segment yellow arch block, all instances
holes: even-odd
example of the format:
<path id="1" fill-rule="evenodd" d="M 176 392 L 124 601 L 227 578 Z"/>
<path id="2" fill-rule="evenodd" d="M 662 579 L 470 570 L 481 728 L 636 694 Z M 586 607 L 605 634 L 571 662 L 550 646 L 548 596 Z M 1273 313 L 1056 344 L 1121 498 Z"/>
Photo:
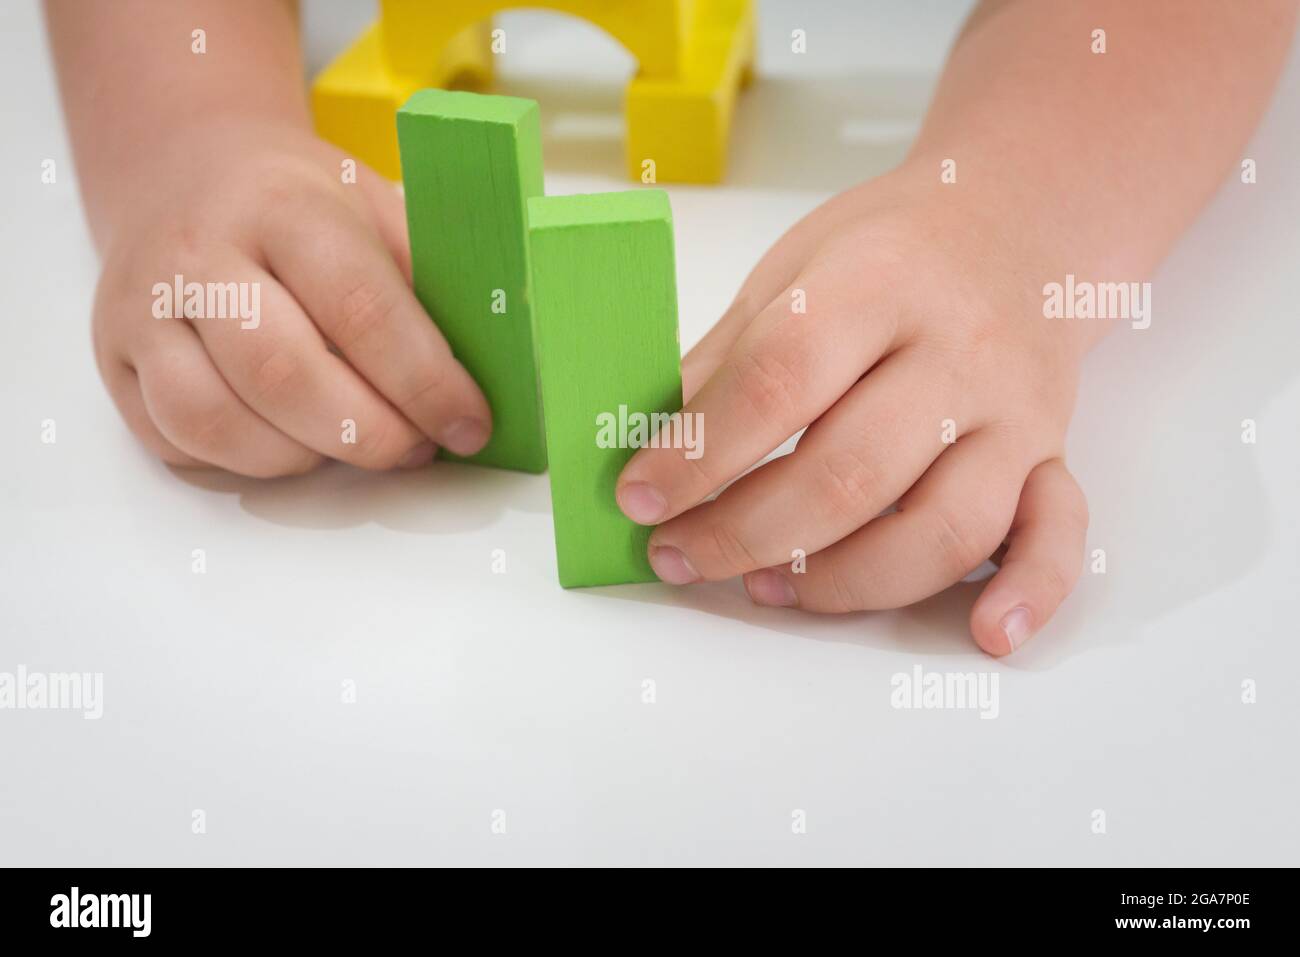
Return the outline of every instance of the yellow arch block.
<path id="1" fill-rule="evenodd" d="M 715 183 L 724 177 L 732 111 L 737 91 L 749 78 L 753 60 L 755 20 L 752 0 L 523 0 L 461 0 L 451 9 L 430 0 L 381 0 L 380 19 L 317 77 L 311 92 L 316 125 L 321 135 L 392 179 L 401 178 L 394 119 L 397 110 L 416 90 L 427 87 L 487 86 L 492 76 L 491 16 L 514 6 L 541 7 L 581 17 L 604 29 L 637 58 L 639 67 L 626 92 L 626 159 L 629 176 L 641 181 Z"/>

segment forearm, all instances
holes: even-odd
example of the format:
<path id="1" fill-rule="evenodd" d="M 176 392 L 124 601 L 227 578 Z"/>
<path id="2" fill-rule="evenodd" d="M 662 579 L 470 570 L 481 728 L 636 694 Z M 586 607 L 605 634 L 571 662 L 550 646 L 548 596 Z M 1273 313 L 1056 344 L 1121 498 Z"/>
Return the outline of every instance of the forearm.
<path id="1" fill-rule="evenodd" d="M 296 6 L 287 0 L 195 0 L 161 3 L 151 0 L 116 0 L 102 3 L 85 0 L 45 0 L 48 28 L 88 221 L 98 245 L 103 246 L 122 212 L 130 207 L 136 185 L 147 182 L 151 169 L 170 146 L 202 127 L 212 128 L 231 116 L 278 125 L 310 123 L 302 77 Z M 194 52 L 194 30 L 204 30 L 205 53 Z"/>
<path id="2" fill-rule="evenodd" d="M 957 193 L 995 218 L 999 239 L 1058 280 L 1068 271 L 1093 280 L 1135 281 L 1146 277 L 1242 157 L 1241 150 L 1271 97 L 1293 36 L 1296 0 L 1253 0 L 1244 4 L 1213 0 L 1052 0 L 987 0 L 975 12 L 954 49 L 907 166 L 912 175 L 938 178 L 945 158 L 956 162 Z M 1106 53 L 1093 53 L 1093 30 L 1105 30 Z"/>

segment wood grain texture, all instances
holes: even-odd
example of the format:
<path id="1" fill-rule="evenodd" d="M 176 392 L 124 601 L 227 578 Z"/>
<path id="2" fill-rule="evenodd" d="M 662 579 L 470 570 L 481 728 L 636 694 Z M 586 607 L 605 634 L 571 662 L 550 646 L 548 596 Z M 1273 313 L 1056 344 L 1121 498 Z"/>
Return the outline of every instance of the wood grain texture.
<path id="1" fill-rule="evenodd" d="M 539 110 L 534 100 L 429 89 L 416 92 L 398 112 L 397 123 L 416 294 L 449 343 L 453 352 L 483 390 L 493 414 L 493 435 L 483 450 L 463 461 L 530 472 L 545 472 L 547 460 L 529 300 L 526 203 L 543 192 Z"/>
<path id="2" fill-rule="evenodd" d="M 658 189 L 596 195 L 532 198 L 528 208 L 533 305 L 546 420 L 557 559 L 561 585 L 571 587 L 657 580 L 645 555 L 651 529 L 631 522 L 618 509 L 614 495 L 617 476 L 635 449 L 598 446 L 598 417 L 626 406 L 630 413 L 673 413 L 682 405 L 672 220 L 667 195 Z"/>

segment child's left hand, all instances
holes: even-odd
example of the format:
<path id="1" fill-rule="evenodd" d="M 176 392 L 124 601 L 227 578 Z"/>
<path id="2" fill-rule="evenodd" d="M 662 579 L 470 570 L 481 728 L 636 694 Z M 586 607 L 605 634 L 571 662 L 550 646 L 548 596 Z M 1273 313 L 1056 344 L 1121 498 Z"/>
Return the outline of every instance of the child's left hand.
<path id="1" fill-rule="evenodd" d="M 982 649 L 997 656 L 1015 650 L 1048 620 L 1080 574 L 1088 516 L 1084 498 L 1062 459 L 1087 332 L 1043 316 L 1041 290 L 1052 269 L 1043 237 L 1019 224 L 1022 240 L 980 210 L 1000 208 L 986 196 L 980 209 L 969 208 L 955 191 L 903 182 L 902 176 L 878 179 L 832 199 L 790 230 L 760 262 L 725 315 L 683 362 L 688 412 L 703 415 L 703 455 L 689 460 L 680 449 L 641 449 L 618 480 L 619 507 L 636 522 L 658 525 L 650 540 L 650 560 L 660 578 L 675 585 L 742 575 L 754 602 L 832 613 L 900 607 L 932 595 L 963 578 L 1007 541 L 1006 557 L 971 612 L 971 632 Z M 742 477 L 711 502 L 707 499 L 807 425 L 796 450 Z M 802 552 L 808 557 L 802 574 L 791 564 Z"/>

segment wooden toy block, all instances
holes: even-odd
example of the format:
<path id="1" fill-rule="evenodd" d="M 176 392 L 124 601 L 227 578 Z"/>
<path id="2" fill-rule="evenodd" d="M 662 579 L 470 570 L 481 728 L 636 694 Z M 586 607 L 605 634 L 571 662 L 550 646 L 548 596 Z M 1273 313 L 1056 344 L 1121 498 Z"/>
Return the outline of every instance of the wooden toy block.
<path id="1" fill-rule="evenodd" d="M 442 50 L 450 40 L 467 27 L 506 10 L 520 7 L 543 8 L 585 19 L 614 37 L 637 59 L 640 71 L 650 76 L 674 76 L 680 72 L 684 48 L 697 9 L 716 5 L 719 0 L 456 0 L 455 4 L 428 0 L 381 0 L 380 15 L 385 60 L 394 72 L 412 74 L 426 71 L 430 54 Z"/>
<path id="2" fill-rule="evenodd" d="M 423 88 L 461 86 L 484 88 L 491 82 L 492 62 L 489 42 L 491 21 L 483 21 L 460 31 L 441 48 L 441 54 L 427 57 L 424 69 L 409 73 L 392 72 L 384 58 L 382 24 L 373 25 L 348 49 L 319 74 L 312 86 L 312 105 L 315 124 L 318 134 L 388 178 L 396 181 L 402 176 L 394 117 L 399 109 L 415 92 Z"/>
<path id="3" fill-rule="evenodd" d="M 715 0 L 698 4 L 679 72 L 661 77 L 641 72 L 628 85 L 625 104 L 627 127 L 626 156 L 628 176 L 643 181 L 651 160 L 656 182 L 717 183 L 725 177 L 731 123 L 737 92 L 752 79 L 755 38 L 755 17 L 751 0 Z"/>
<path id="4" fill-rule="evenodd" d="M 638 71 L 628 88 L 626 100 L 628 174 L 636 181 L 710 183 L 723 178 L 735 97 L 752 72 L 755 22 L 753 0 L 531 0 L 525 5 L 569 13 L 601 27 L 638 59 Z M 390 177 L 398 175 L 396 145 L 391 134 L 391 115 L 417 88 L 450 85 L 456 78 L 484 85 L 491 77 L 491 15 L 521 5 L 517 0 L 459 0 L 453 5 L 426 0 L 381 0 L 379 21 L 319 76 L 312 90 L 318 132 Z M 648 160 L 654 163 L 654 180 L 646 176 Z"/>
<path id="5" fill-rule="evenodd" d="M 544 404 L 559 579 L 564 588 L 657 580 L 646 558 L 650 529 L 625 518 L 615 502 L 615 481 L 635 448 L 611 447 L 600 439 L 602 418 L 678 412 L 682 404 L 672 223 L 667 195 L 660 190 L 639 190 L 607 194 L 534 198 L 529 201 L 529 232 L 534 316 Z"/>
<path id="6" fill-rule="evenodd" d="M 547 462 L 529 296 L 527 202 L 543 192 L 539 110 L 534 100 L 437 90 L 416 92 L 396 115 L 416 294 L 460 360 L 484 392 L 493 413 L 493 435 L 484 449 L 464 461 L 531 472 L 545 472 Z"/>

